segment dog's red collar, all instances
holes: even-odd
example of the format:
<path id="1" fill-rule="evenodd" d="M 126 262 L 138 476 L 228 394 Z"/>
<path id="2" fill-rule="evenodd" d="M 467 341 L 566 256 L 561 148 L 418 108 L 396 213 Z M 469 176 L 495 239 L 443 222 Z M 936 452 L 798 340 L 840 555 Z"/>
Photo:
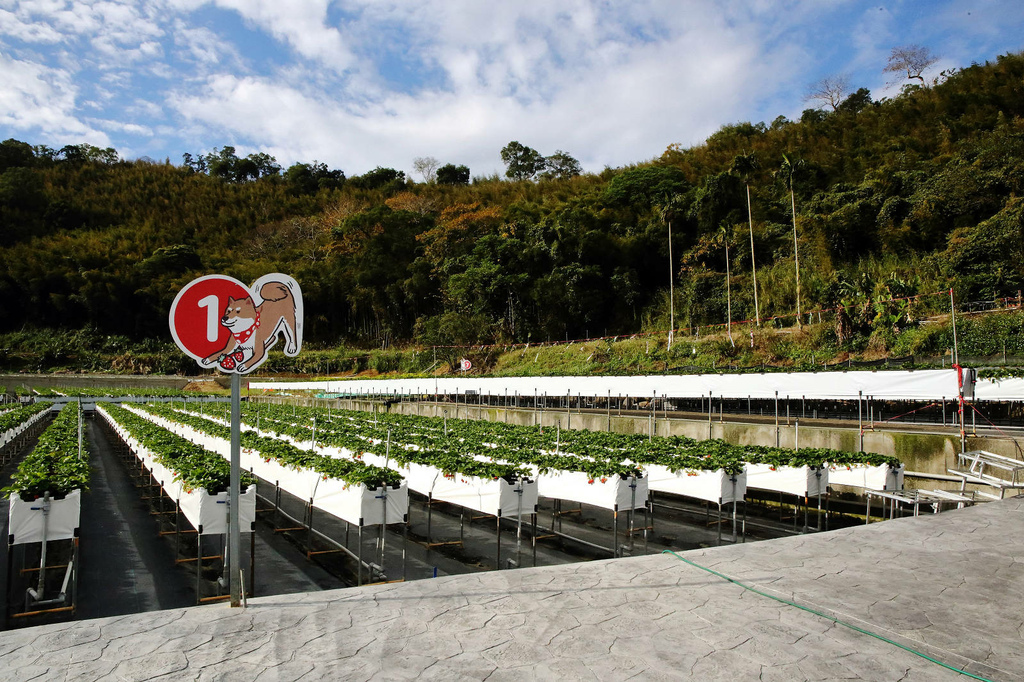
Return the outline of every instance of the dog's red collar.
<path id="1" fill-rule="evenodd" d="M 252 325 L 248 328 L 240 332 L 232 332 L 232 334 L 239 344 L 243 344 L 248 341 L 248 340 L 260 325 L 260 314 L 257 310 L 255 319 Z"/>

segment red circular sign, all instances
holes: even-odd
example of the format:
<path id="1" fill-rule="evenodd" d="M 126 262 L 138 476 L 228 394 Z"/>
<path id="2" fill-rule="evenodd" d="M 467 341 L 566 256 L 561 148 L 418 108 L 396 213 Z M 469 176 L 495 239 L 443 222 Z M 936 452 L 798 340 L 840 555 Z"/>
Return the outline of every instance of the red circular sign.
<path id="1" fill-rule="evenodd" d="M 228 298 L 242 299 L 250 296 L 249 290 L 239 281 L 223 275 L 209 275 L 192 281 L 179 292 L 172 304 L 169 317 L 171 333 L 177 345 L 188 355 L 199 361 L 223 350 L 231 337 L 231 331 L 219 323 L 228 303 Z"/>

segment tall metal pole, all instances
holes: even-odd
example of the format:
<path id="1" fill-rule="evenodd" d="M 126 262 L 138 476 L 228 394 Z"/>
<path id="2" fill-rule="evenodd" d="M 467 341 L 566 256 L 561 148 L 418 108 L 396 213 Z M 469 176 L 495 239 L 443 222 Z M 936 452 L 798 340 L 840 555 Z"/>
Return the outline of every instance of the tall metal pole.
<path id="1" fill-rule="evenodd" d="M 780 447 L 780 437 L 779 414 L 778 395 L 778 391 L 775 391 L 775 426 L 776 444 L 776 448 Z"/>
<path id="2" fill-rule="evenodd" d="M 953 338 L 954 343 L 953 352 L 953 364 L 959 364 L 958 359 L 958 350 L 957 335 L 955 319 L 955 311 L 954 292 L 952 287 L 949 291 L 951 306 L 951 315 Z"/>
<path id="3" fill-rule="evenodd" d="M 674 322 L 674 272 L 672 251 L 671 230 L 671 219 L 668 222 L 668 247 L 670 278 L 670 328 L 668 336 L 667 350 L 671 351 L 673 340 L 675 327 Z"/>
<path id="4" fill-rule="evenodd" d="M 752 211 L 750 199 L 749 184 L 746 184 L 746 193 L 748 208 L 748 215 L 750 231 L 751 259 L 751 264 L 753 279 L 753 283 L 755 307 L 756 326 L 760 328 L 760 321 L 756 273 L 756 266 L 754 256 L 754 241 L 752 229 Z"/>
<path id="5" fill-rule="evenodd" d="M 858 420 L 859 442 L 859 452 L 864 452 L 864 440 L 863 417 L 862 405 L 863 397 L 863 391 L 858 391 Z"/>
<path id="6" fill-rule="evenodd" d="M 797 323 L 798 329 L 802 329 L 801 306 L 801 292 L 799 270 L 799 263 L 797 233 L 795 198 L 792 175 L 792 166 L 790 166 L 790 182 L 791 200 L 793 224 L 794 248 L 796 275 L 796 301 Z"/>
<path id="7" fill-rule="evenodd" d="M 239 373 L 231 373 L 231 414 L 230 459 L 229 510 L 229 547 L 225 570 L 228 571 L 230 590 L 230 606 L 235 607 L 241 606 L 241 584 L 239 572 L 236 568 L 241 566 L 240 557 L 240 436 L 240 390 L 241 378 Z"/>

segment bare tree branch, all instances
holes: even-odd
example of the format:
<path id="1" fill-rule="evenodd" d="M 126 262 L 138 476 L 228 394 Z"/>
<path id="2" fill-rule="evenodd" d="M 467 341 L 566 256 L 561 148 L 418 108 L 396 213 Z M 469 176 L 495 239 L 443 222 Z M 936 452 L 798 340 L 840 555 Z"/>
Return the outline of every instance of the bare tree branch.
<path id="1" fill-rule="evenodd" d="M 422 176 L 425 183 L 432 183 L 435 179 L 436 171 L 440 164 L 436 158 L 429 156 L 425 157 L 418 157 L 413 160 L 413 167 L 415 171 Z"/>
<path id="2" fill-rule="evenodd" d="M 916 45 L 893 47 L 887 64 L 882 72 L 888 73 L 905 74 L 906 79 L 918 79 L 923 85 L 926 81 L 922 75 L 923 71 L 937 62 L 939 57 L 931 53 L 929 48 Z M 898 77 L 889 83 L 890 86 L 902 79 Z"/>
<path id="3" fill-rule="evenodd" d="M 829 105 L 833 111 L 837 110 L 839 105 L 844 101 L 849 94 L 849 76 L 844 74 L 826 76 L 809 86 L 805 101 L 812 101 L 817 103 L 817 108 L 823 108 Z"/>

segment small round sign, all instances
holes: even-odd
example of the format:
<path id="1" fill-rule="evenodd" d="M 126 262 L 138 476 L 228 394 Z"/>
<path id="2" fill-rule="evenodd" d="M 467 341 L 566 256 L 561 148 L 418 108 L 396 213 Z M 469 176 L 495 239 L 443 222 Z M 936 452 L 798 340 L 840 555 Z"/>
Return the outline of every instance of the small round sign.
<path id="1" fill-rule="evenodd" d="M 172 304 L 169 319 L 172 336 L 181 350 L 199 362 L 225 347 L 231 335 L 230 330 L 219 322 L 227 306 L 229 298 L 244 299 L 250 295 L 245 285 L 233 278 L 221 275 L 210 275 L 193 280 L 180 291 Z"/>

